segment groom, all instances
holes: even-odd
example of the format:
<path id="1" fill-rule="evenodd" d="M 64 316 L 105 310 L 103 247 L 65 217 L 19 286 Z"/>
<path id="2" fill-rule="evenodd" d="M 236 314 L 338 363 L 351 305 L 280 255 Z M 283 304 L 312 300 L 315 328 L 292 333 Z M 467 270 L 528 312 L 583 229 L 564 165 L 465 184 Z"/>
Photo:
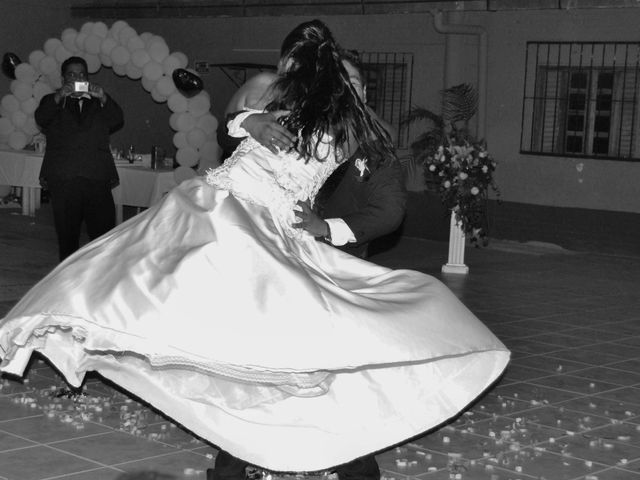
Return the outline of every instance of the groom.
<path id="1" fill-rule="evenodd" d="M 333 173 L 316 196 L 316 204 L 313 210 L 305 203 L 300 204 L 296 216 L 301 220 L 296 225 L 322 240 L 358 257 L 365 258 L 369 241 L 396 230 L 402 221 L 406 210 L 406 193 L 402 168 L 395 157 L 382 159 L 378 162 L 369 162 L 359 149 Z M 270 113 L 255 113 L 243 120 L 241 126 L 255 139 L 272 151 L 293 148 L 295 137 L 277 122 L 276 117 Z M 380 470 L 374 455 L 369 454 L 334 468 L 340 480 L 380 480 Z M 215 469 L 207 469 L 207 480 L 244 480 L 249 464 L 221 449 L 216 458 Z M 356 54 L 344 51 L 343 62 L 352 84 L 362 100 L 366 102 L 366 89 L 363 84 L 360 65 Z M 218 130 L 219 144 L 229 145 L 232 140 L 224 130 Z M 392 128 L 379 119 L 379 123 L 390 133 Z"/>

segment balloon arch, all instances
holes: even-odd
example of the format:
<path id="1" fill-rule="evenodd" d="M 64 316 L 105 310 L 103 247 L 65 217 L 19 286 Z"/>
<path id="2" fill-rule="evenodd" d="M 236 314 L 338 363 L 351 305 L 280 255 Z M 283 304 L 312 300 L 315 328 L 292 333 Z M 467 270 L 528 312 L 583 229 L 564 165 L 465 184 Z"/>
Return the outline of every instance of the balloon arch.
<path id="1" fill-rule="evenodd" d="M 45 42 L 42 50 L 35 50 L 29 55 L 28 62 L 20 62 L 16 54 L 6 53 L 2 65 L 3 72 L 13 79 L 10 86 L 11 93 L 3 96 L 0 102 L 0 143 L 7 143 L 11 149 L 20 150 L 30 144 L 39 133 L 34 117 L 34 113 L 42 97 L 61 87 L 60 66 L 70 56 L 80 56 L 86 60 L 90 74 L 97 72 L 102 66 L 111 67 L 114 73 L 119 76 L 141 81 L 142 86 L 157 103 L 166 102 L 171 112 L 168 125 L 174 130 L 173 143 L 176 148 L 176 160 L 179 166 L 175 173 L 179 176 L 197 166 L 200 171 L 218 164 L 220 150 L 215 137 L 218 121 L 210 112 L 210 96 L 202 88 L 202 82 L 195 73 L 186 69 L 189 59 L 181 52 L 171 52 L 163 38 L 148 32 L 139 34 L 124 21 L 118 20 L 109 28 L 104 22 L 86 22 L 79 31 L 72 28 L 65 29 L 59 38 L 50 38 Z"/>

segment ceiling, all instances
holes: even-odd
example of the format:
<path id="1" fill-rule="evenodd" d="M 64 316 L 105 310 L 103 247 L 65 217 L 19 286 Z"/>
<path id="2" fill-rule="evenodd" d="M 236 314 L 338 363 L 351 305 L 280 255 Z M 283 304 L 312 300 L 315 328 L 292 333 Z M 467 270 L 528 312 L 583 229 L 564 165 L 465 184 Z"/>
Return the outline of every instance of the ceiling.
<path id="1" fill-rule="evenodd" d="M 418 13 L 440 10 L 492 11 L 518 10 L 601 8 L 636 8 L 640 6 L 640 0 L 469 0 L 465 1 L 449 0 L 206 0 L 67 0 L 70 4 L 72 17 L 124 18 L 211 17 L 231 16 L 235 17 L 305 15 L 345 15 Z"/>

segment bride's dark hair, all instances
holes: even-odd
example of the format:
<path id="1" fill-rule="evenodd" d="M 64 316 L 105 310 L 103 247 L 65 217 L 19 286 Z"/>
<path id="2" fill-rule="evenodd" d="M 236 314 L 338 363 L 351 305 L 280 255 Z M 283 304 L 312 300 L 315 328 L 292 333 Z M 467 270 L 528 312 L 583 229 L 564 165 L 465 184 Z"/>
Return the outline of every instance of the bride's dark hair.
<path id="1" fill-rule="evenodd" d="M 273 86 L 273 99 L 266 109 L 270 111 L 284 109 L 292 111 L 283 123 L 299 137 L 297 148 L 303 157 L 323 159 L 319 143 L 326 140 L 325 135 L 330 135 L 338 148 L 356 142 L 369 158 L 377 159 L 395 155 L 388 135 L 372 118 L 350 82 L 349 77 L 342 63 L 342 51 L 335 41 L 331 32 L 325 24 L 317 19 L 299 25 L 284 39 L 281 50 L 281 61 L 285 69 Z"/>

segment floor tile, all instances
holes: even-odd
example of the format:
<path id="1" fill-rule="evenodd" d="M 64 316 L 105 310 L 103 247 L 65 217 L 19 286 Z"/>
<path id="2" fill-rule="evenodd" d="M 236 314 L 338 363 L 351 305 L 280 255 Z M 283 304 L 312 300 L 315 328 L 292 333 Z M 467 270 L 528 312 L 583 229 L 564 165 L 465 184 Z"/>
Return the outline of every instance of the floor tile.
<path id="1" fill-rule="evenodd" d="M 8 480 L 40 480 L 46 478 L 90 470 L 103 466 L 85 458 L 78 457 L 47 446 L 35 446 L 30 448 L 0 452 L 0 478 L 4 477 Z"/>
<path id="2" fill-rule="evenodd" d="M 530 247 L 504 242 L 465 252 L 471 271 L 470 275 L 443 275 L 440 270 L 447 253 L 447 243 L 402 237 L 397 245 L 371 259 L 392 268 L 414 268 L 438 277 L 510 347 L 514 356 L 496 385 L 443 427 L 376 455 L 384 480 L 627 480 L 640 479 L 640 297 L 637 293 L 640 272 L 629 259 L 590 253 L 534 251 Z M 24 379 L 0 376 L 0 479 L 21 480 L 204 480 L 204 469 L 214 464 L 215 449 L 97 375 L 89 373 L 81 390 L 71 390 L 46 360 L 35 354 Z M 0 316 L 7 312 L 23 294 L 56 263 L 55 235 L 49 218 L 41 215 L 29 220 L 29 229 L 19 219 L 0 214 Z M 46 205 L 37 215 L 46 214 Z"/>
<path id="3" fill-rule="evenodd" d="M 165 445 L 121 432 L 110 432 L 110 433 L 57 442 L 54 447 L 65 452 L 100 463 L 105 466 L 117 465 L 122 463 L 154 457 L 166 454 L 174 449 Z"/>

